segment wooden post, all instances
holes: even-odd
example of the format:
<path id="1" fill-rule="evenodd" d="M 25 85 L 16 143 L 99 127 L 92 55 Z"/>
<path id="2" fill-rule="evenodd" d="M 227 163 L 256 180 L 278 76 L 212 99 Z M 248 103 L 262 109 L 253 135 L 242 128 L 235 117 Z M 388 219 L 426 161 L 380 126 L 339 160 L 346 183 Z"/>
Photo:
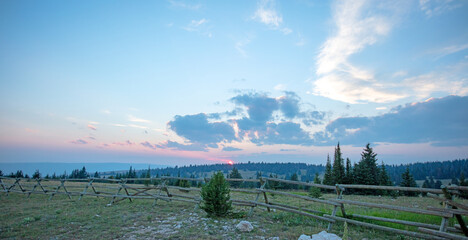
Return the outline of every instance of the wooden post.
<path id="1" fill-rule="evenodd" d="M 125 191 L 127 196 L 130 196 L 125 184 L 126 184 L 127 180 L 123 180 L 123 178 L 120 184 L 123 188 Z M 133 201 L 132 198 L 128 198 L 131 203 Z"/>
<path id="2" fill-rule="evenodd" d="M 2 180 L 1 176 L 0 178 L 0 185 L 1 185 L 3 189 L 3 193 L 4 191 L 8 197 L 8 192 L 6 187 Z"/>
<path id="3" fill-rule="evenodd" d="M 32 190 L 28 192 L 28 197 L 29 199 L 31 195 L 35 190 L 38 185 L 39 185 L 41 186 L 43 191 L 44 191 L 44 190 L 41 184 L 40 185 L 40 181 L 43 179 L 36 178 L 35 180 L 38 182 L 33 186 Z"/>
<path id="4" fill-rule="evenodd" d="M 342 195 L 344 190 L 345 189 L 339 186 L 341 185 L 337 184 L 336 183 L 335 188 L 337 196 L 336 200 L 337 199 L 342 199 Z M 343 217 L 346 218 L 346 215 L 344 205 L 343 203 L 340 203 L 339 207 L 340 206 Z M 331 216 L 335 217 L 336 215 L 337 210 L 338 206 L 335 205 L 333 209 L 332 214 Z M 328 232 L 331 231 L 333 224 L 332 222 L 329 222 L 327 229 Z"/>
<path id="5" fill-rule="evenodd" d="M 78 200 L 81 200 L 83 196 L 84 195 L 85 195 L 87 190 L 89 186 L 92 186 L 92 184 L 94 180 L 95 179 L 89 179 L 89 181 L 87 185 L 85 187 L 82 193 L 80 193 L 80 196 Z"/>
<path id="6" fill-rule="evenodd" d="M 108 205 L 109 206 L 111 206 L 114 202 L 116 198 L 119 194 L 123 187 L 121 186 L 123 185 L 120 185 L 117 191 L 113 196 L 113 197 Z"/>
<path id="7" fill-rule="evenodd" d="M 446 186 L 441 186 L 441 188 L 444 194 L 446 201 L 444 201 L 444 203 L 447 209 L 449 206 L 450 202 L 454 202 L 453 201 L 454 196 L 450 193 L 448 191 Z M 461 215 L 459 214 L 455 214 L 455 216 L 459 224 L 462 231 L 465 236 L 468 236 L 468 229 Z M 450 205 L 452 209 L 458 209 L 456 206 L 452 205 Z M 441 230 L 442 228 L 442 223 L 441 225 Z M 444 221 L 443 219 L 442 221 Z"/>
<path id="8" fill-rule="evenodd" d="M 159 190 L 157 194 L 158 196 L 162 196 L 161 195 L 162 188 L 166 186 L 166 183 L 167 179 L 163 179 L 161 183 L 158 185 L 160 186 Z M 153 205 L 154 207 L 157 203 L 158 198 L 155 198 L 154 203 L 153 201 Z"/>
<path id="9" fill-rule="evenodd" d="M 49 199 L 50 201 L 54 195 L 58 193 L 60 188 L 62 187 L 67 195 L 68 195 L 69 199 L 71 199 L 71 195 L 70 194 L 66 188 L 64 184 L 66 180 L 64 179 L 60 179 L 61 184 L 59 185 L 54 193 L 52 193 Z"/>
<path id="10" fill-rule="evenodd" d="M 260 189 L 264 189 L 265 185 L 266 185 L 267 181 L 263 181 L 263 180 L 261 177 L 259 180 L 261 185 L 260 188 Z M 253 213 L 254 209 L 256 206 L 256 204 L 252 206 L 250 212 L 249 211 L 249 215 L 250 217 Z M 262 193 L 260 190 L 257 194 L 257 195 L 254 202 L 257 202 L 260 196 L 261 193 L 262 195 Z"/>

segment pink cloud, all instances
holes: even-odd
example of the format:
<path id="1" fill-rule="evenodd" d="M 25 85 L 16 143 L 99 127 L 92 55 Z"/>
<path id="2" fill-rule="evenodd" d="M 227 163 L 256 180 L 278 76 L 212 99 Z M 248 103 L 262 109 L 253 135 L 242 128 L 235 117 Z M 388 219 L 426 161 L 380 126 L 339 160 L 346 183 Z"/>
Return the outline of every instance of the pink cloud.
<path id="1" fill-rule="evenodd" d="M 87 127 L 92 130 L 95 130 L 96 132 L 97 128 L 96 127 L 90 124 L 88 124 Z"/>
<path id="2" fill-rule="evenodd" d="M 80 139 L 76 139 L 78 140 L 70 141 L 70 143 L 75 144 L 81 145 L 89 143 L 87 141 Z"/>

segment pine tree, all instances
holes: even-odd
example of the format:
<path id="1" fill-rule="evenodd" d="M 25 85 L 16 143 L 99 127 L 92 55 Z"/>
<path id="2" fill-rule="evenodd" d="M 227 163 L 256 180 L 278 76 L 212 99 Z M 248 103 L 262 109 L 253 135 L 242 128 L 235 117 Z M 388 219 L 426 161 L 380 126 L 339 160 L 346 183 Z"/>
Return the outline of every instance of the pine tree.
<path id="1" fill-rule="evenodd" d="M 460 177 L 459 182 L 460 186 L 468 186 L 468 181 L 465 181 L 465 176 L 463 172 L 460 175 Z M 466 191 L 460 191 L 460 197 L 467 199 L 468 197 L 468 192 Z"/>
<path id="2" fill-rule="evenodd" d="M 236 167 L 233 167 L 233 169 L 229 175 L 228 174 L 228 178 L 235 179 L 241 179 L 243 178 L 241 174 Z M 232 181 L 231 183 L 230 181 L 230 185 L 235 188 L 237 188 L 243 183 L 239 181 Z"/>
<path id="3" fill-rule="evenodd" d="M 202 187 L 201 191 L 201 195 L 202 201 L 199 207 L 204 210 L 208 215 L 210 217 L 214 216 L 219 217 L 224 216 L 228 214 L 232 208 L 232 201 L 230 201 L 230 192 L 229 185 L 225 179 L 223 173 L 219 171 L 213 175 L 209 182 Z"/>
<path id="4" fill-rule="evenodd" d="M 422 185 L 422 188 L 429 188 L 429 181 L 426 179 L 425 179 Z M 422 194 L 421 192 L 422 196 L 427 196 L 427 192 L 422 192 Z"/>
<path id="5" fill-rule="evenodd" d="M 348 157 L 346 160 L 345 176 L 344 181 L 345 184 L 353 184 L 354 182 L 353 171 L 351 163 Z"/>
<path id="6" fill-rule="evenodd" d="M 323 180 L 323 184 L 326 185 L 333 185 L 333 181 L 332 168 L 329 156 L 328 154 L 327 159 L 327 160 L 325 172 Z"/>
<path id="7" fill-rule="evenodd" d="M 298 176 L 296 172 L 294 172 L 291 176 L 290 180 L 293 181 L 298 181 Z M 298 189 L 298 185 L 296 184 L 289 184 L 291 185 L 290 188 L 294 189 Z"/>
<path id="8" fill-rule="evenodd" d="M 314 182 L 316 184 L 321 184 L 321 180 L 318 173 L 315 173 Z"/>
<path id="9" fill-rule="evenodd" d="M 402 181 L 400 185 L 402 187 L 417 187 L 416 181 L 414 179 L 412 175 L 409 170 L 409 168 L 408 166 L 406 170 L 402 175 Z M 404 195 L 409 196 L 416 196 L 419 194 L 416 192 L 403 192 Z"/>
<path id="10" fill-rule="evenodd" d="M 380 169 L 379 184 L 379 185 L 386 186 L 391 186 L 393 185 L 390 179 L 390 178 L 387 173 L 385 166 L 386 165 L 382 162 Z M 383 195 L 386 195 L 391 194 L 391 195 L 395 194 L 390 191 L 384 190 L 380 190 L 379 193 Z"/>
<path id="11" fill-rule="evenodd" d="M 376 161 L 377 163 L 377 157 L 376 159 L 377 154 L 373 152 L 373 150 L 370 146 L 368 143 L 361 154 L 361 159 L 354 170 L 354 174 L 356 184 L 373 185 L 379 185 L 379 173 L 380 169 L 377 166 Z"/>
<path id="12" fill-rule="evenodd" d="M 38 171 L 40 170 L 36 170 L 33 175 L 32 178 L 35 179 L 39 179 L 41 176 L 40 172 Z"/>
<path id="13" fill-rule="evenodd" d="M 343 160 L 342 155 L 339 143 L 338 143 L 336 148 L 335 149 L 333 166 L 332 170 L 333 180 L 332 184 L 334 184 L 339 183 L 337 184 L 343 183 L 345 175 L 344 158 Z"/>

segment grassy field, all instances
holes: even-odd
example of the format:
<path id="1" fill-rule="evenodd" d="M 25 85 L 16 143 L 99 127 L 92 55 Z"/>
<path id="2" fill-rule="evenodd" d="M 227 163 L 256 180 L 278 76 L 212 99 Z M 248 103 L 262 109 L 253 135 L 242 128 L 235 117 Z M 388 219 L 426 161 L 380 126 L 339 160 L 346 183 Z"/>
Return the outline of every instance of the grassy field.
<path id="1" fill-rule="evenodd" d="M 312 235 L 326 229 L 329 223 L 294 214 L 278 211 L 269 212 L 260 207 L 256 208 L 252 216 L 246 216 L 251 207 L 234 207 L 241 217 L 215 219 L 207 218 L 204 212 L 191 203 L 173 201 L 169 202 L 159 201 L 153 207 L 153 201 L 143 199 L 130 202 L 126 200 L 107 206 L 111 199 L 86 196 L 79 202 L 76 195 L 70 200 L 64 195 L 57 195 L 50 202 L 47 195 L 33 194 L 29 200 L 26 195 L 11 192 L 9 197 L 2 193 L 0 197 L 0 239 L 7 239 L 267 239 L 277 237 L 281 239 L 296 239 L 302 234 Z M 437 217 L 392 211 L 388 210 L 345 205 L 347 214 L 357 214 L 393 218 L 435 224 L 440 224 L 441 218 Z M 440 206 L 438 202 L 430 198 L 414 197 L 400 197 L 394 200 L 390 197 L 345 195 L 344 199 L 422 208 Z M 410 239 L 406 237 L 366 228 L 349 225 L 349 231 L 352 239 Z M 273 202 L 297 206 L 306 209 L 312 209 L 330 214 L 332 210 L 331 206 L 309 202 L 284 196 L 268 194 L 269 200 Z M 235 229 L 235 225 L 242 220 L 250 221 L 254 226 L 254 231 L 247 233 L 241 233 Z M 232 192 L 232 198 L 250 200 L 255 200 L 255 195 Z M 331 231 L 341 237 L 343 233 L 343 223 L 337 222 Z M 416 230 L 415 228 L 389 223 L 378 223 L 382 225 L 410 230 Z M 326 199 L 335 198 L 334 194 L 326 194 L 322 197 Z M 306 195 L 306 193 L 298 191 L 294 193 Z M 195 197 L 197 192 L 189 193 Z M 452 219 L 450 226 L 454 224 Z"/>

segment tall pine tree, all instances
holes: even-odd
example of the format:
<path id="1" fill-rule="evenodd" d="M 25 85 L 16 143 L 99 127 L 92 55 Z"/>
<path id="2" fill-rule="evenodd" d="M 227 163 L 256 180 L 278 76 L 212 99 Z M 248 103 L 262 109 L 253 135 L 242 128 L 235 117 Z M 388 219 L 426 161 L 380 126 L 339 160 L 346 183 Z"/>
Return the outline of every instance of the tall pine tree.
<path id="1" fill-rule="evenodd" d="M 415 180 L 409 170 L 409 167 L 407 167 L 405 172 L 402 175 L 402 181 L 400 185 L 402 187 L 417 187 L 416 181 Z M 403 192 L 404 195 L 409 196 L 416 196 L 419 194 L 416 192 Z"/>
<path id="2" fill-rule="evenodd" d="M 332 168 L 329 156 L 328 154 L 327 159 L 327 160 L 325 172 L 323 180 L 323 184 L 326 185 L 333 185 L 333 181 Z"/>
<path id="3" fill-rule="evenodd" d="M 339 183 L 344 183 L 345 173 L 344 160 L 342 157 L 342 155 L 339 143 L 338 143 L 336 148 L 335 149 L 333 167 L 332 171 L 333 177 L 333 184 Z"/>
<path id="4" fill-rule="evenodd" d="M 349 158 L 347 158 L 346 161 L 345 175 L 344 182 L 346 184 L 353 184 L 354 182 L 353 171 L 351 163 Z"/>

